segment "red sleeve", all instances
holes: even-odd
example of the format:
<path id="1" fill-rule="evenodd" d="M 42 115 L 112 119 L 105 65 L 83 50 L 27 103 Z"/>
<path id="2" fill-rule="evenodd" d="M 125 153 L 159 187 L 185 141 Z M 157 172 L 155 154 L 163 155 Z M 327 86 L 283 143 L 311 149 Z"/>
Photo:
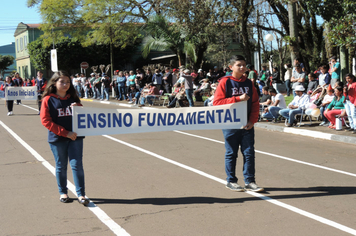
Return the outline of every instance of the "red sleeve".
<path id="1" fill-rule="evenodd" d="M 69 131 L 68 131 L 63 127 L 54 123 L 51 116 L 50 115 L 49 106 L 48 108 L 48 103 L 50 96 L 47 96 L 42 99 L 41 111 L 40 114 L 41 122 L 46 128 L 55 134 L 59 136 L 67 137 Z"/>
<path id="2" fill-rule="evenodd" d="M 2 84 L 0 88 L 0 90 L 4 91 L 5 89 L 4 90 L 4 85 Z"/>
<path id="3" fill-rule="evenodd" d="M 253 124 L 257 122 L 258 120 L 260 106 L 259 108 L 259 97 L 256 89 L 255 86 L 252 85 L 252 98 L 249 99 L 252 99 L 251 111 L 250 112 L 249 122 L 253 123 Z"/>
<path id="4" fill-rule="evenodd" d="M 220 81 L 216 90 L 214 94 L 214 98 L 213 103 L 214 106 L 220 105 L 229 104 L 237 102 L 240 102 L 240 97 L 238 96 L 234 96 L 227 98 L 226 97 L 226 83 L 227 79 L 224 79 Z"/>
<path id="5" fill-rule="evenodd" d="M 45 81 L 43 86 L 41 87 L 41 91 L 44 91 L 47 85 L 47 81 Z"/>

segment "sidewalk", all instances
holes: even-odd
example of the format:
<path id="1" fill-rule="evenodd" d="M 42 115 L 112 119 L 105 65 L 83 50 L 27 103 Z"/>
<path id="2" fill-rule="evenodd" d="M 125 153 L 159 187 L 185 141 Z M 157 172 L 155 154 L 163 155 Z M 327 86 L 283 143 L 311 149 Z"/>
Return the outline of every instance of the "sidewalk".
<path id="1" fill-rule="evenodd" d="M 351 132 L 346 132 L 344 129 L 340 131 L 333 130 L 323 126 L 319 126 L 320 122 L 313 120 L 310 125 L 310 121 L 304 121 L 300 127 L 286 127 L 284 122 L 277 123 L 273 123 L 266 121 L 261 121 L 256 123 L 254 127 L 275 131 L 288 133 L 305 136 L 316 138 L 320 139 L 329 140 L 351 144 L 356 145 L 356 134 L 352 134 Z M 117 101 L 112 98 L 108 101 L 102 101 L 94 99 L 82 99 L 80 100 L 91 102 L 101 103 L 106 104 L 116 105 L 128 108 L 145 109 L 168 109 L 164 106 L 161 106 L 162 102 L 160 102 L 160 105 L 156 105 L 152 107 L 145 106 L 141 108 L 128 103 L 127 101 Z M 195 102 L 195 106 L 203 106 L 203 102 Z"/>

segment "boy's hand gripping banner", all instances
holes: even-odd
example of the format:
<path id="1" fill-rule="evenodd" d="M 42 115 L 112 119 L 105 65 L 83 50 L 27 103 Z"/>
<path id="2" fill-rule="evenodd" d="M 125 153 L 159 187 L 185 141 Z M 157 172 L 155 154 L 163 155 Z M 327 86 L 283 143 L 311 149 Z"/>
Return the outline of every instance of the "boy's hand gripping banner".
<path id="1" fill-rule="evenodd" d="M 5 99 L 8 100 L 37 100 L 37 87 L 35 86 L 31 86 L 27 87 L 6 87 L 5 92 Z"/>
<path id="2" fill-rule="evenodd" d="M 219 106 L 199 107 L 172 109 L 106 109 L 77 106 L 73 106 L 73 132 L 76 132 L 78 136 L 84 136 L 118 134 L 153 132 L 180 130 L 197 130 L 220 129 L 240 129 L 247 124 L 247 101 L 237 103 Z"/>

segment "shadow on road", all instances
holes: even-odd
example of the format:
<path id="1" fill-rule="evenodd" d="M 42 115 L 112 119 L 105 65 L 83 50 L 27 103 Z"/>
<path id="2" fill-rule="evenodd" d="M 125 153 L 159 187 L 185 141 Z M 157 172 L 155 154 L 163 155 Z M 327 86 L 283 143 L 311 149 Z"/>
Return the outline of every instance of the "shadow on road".
<path id="1" fill-rule="evenodd" d="M 246 201 L 250 201 L 263 200 L 263 199 L 256 197 L 249 197 L 245 198 L 240 196 L 246 196 L 241 193 L 235 193 L 242 198 L 226 198 L 204 197 L 189 197 L 167 198 L 149 198 L 127 199 L 115 199 L 93 198 L 90 199 L 96 204 L 139 204 L 162 205 L 171 205 L 194 204 L 203 204 L 226 203 L 242 203 Z M 345 195 L 356 194 L 356 187 L 347 187 L 323 186 L 321 187 L 297 188 L 266 188 L 266 192 L 262 194 L 274 192 L 286 191 L 291 193 L 283 195 L 277 195 L 269 196 L 273 199 L 286 199 L 320 197 L 326 196 Z M 294 193 L 292 192 L 303 192 L 301 193 Z"/>

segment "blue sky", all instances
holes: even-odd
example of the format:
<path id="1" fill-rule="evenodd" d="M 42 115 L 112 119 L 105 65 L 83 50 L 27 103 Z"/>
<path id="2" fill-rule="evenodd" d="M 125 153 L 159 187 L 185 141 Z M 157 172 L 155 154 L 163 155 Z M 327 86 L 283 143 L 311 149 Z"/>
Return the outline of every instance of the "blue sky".
<path id="1" fill-rule="evenodd" d="M 17 26 L 20 22 L 31 24 L 41 23 L 41 19 L 40 15 L 37 11 L 37 8 L 28 8 L 26 4 L 28 0 L 1 0 L 1 4 L 0 7 L 1 11 L 0 18 L 0 46 L 6 45 L 11 43 L 15 41 L 14 38 L 14 33 Z"/>

